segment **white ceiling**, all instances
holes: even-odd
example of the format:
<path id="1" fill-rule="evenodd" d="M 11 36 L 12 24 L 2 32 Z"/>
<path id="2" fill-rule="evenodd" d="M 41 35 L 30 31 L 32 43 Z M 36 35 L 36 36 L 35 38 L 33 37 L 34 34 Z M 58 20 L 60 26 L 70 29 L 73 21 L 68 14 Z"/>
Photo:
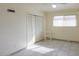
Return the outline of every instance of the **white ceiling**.
<path id="1" fill-rule="evenodd" d="M 79 4 L 77 3 L 69 3 L 71 4 L 67 3 L 54 3 L 50 4 L 52 3 L 41 3 L 39 4 L 25 4 L 30 7 L 29 8 L 35 9 L 43 11 L 57 11 L 65 9 L 75 9 L 79 8 Z M 56 4 L 55 5 L 58 7 L 56 8 L 52 8 L 52 4 Z"/>
<path id="2" fill-rule="evenodd" d="M 13 3 L 15 4 L 11 3 L 6 5 L 10 5 L 14 6 L 23 7 L 29 9 L 37 10 L 44 11 L 48 11 L 46 12 L 51 11 L 56 11 L 66 9 L 74 9 L 79 8 L 79 3 Z M 51 5 L 53 4 L 57 5 L 57 8 L 54 9 L 54 7 L 53 9 Z"/>

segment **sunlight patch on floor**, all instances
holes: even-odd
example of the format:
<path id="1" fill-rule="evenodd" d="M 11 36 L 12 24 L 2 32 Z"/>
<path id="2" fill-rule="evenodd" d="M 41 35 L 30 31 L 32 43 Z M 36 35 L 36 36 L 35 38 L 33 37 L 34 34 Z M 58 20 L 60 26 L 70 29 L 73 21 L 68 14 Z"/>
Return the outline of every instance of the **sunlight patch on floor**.
<path id="1" fill-rule="evenodd" d="M 55 50 L 50 48 L 49 48 L 38 45 L 32 45 L 27 48 L 27 49 L 37 52 L 44 54 Z"/>

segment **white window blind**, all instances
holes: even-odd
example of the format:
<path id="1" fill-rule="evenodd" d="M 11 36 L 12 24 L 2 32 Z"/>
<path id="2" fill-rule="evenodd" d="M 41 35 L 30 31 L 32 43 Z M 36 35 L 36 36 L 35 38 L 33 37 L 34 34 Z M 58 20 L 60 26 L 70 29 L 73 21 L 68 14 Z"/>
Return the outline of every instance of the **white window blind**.
<path id="1" fill-rule="evenodd" d="M 53 26 L 76 26 L 76 16 L 74 15 L 69 15 L 67 16 L 54 16 L 53 21 Z"/>

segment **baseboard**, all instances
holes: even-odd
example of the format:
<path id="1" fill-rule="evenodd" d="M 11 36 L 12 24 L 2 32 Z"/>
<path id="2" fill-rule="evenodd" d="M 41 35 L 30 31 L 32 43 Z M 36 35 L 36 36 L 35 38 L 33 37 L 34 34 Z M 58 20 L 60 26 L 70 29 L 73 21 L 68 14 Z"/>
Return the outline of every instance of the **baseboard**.
<path id="1" fill-rule="evenodd" d="M 52 38 L 52 40 L 56 40 L 63 41 L 72 42 L 79 43 L 79 41 L 75 41 L 67 40 L 62 39 Z M 47 36 L 47 40 L 50 40 L 49 36 L 48 38 Z"/>
<path id="2" fill-rule="evenodd" d="M 27 47 L 23 48 L 12 53 L 8 55 L 5 56 L 11 56 L 25 49 L 27 49 L 25 48 Z"/>
<path id="3" fill-rule="evenodd" d="M 41 39 L 41 40 L 34 42 L 37 43 L 44 40 L 45 39 Z"/>

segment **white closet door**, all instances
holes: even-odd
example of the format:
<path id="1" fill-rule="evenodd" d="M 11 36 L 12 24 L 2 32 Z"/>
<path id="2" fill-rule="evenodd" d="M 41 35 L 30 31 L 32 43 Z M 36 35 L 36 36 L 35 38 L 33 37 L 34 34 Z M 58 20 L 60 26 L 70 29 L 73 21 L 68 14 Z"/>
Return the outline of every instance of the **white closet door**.
<path id="1" fill-rule="evenodd" d="M 33 33 L 32 20 L 32 15 L 27 15 L 27 20 L 26 18 L 27 25 L 26 23 L 27 27 L 27 40 L 26 38 L 27 42 L 28 47 L 29 45 L 33 44 L 32 37 L 33 39 L 33 34 L 31 33 Z"/>
<path id="2" fill-rule="evenodd" d="M 35 20 L 35 26 L 36 30 L 35 28 L 36 32 L 35 30 L 36 37 L 36 41 L 42 40 L 40 39 L 43 37 L 41 37 L 43 29 L 43 21 L 41 16 L 36 16 L 36 20 L 35 18 L 36 22 Z"/>
<path id="3" fill-rule="evenodd" d="M 35 43 L 36 39 L 35 30 L 36 32 L 35 25 L 35 16 L 32 15 L 32 42 Z"/>
<path id="4" fill-rule="evenodd" d="M 27 45 L 28 47 L 35 43 L 37 41 L 41 40 L 43 35 L 42 36 L 43 28 L 43 20 L 41 16 L 29 15 L 27 15 L 27 22 L 26 20 L 27 24 Z"/>

